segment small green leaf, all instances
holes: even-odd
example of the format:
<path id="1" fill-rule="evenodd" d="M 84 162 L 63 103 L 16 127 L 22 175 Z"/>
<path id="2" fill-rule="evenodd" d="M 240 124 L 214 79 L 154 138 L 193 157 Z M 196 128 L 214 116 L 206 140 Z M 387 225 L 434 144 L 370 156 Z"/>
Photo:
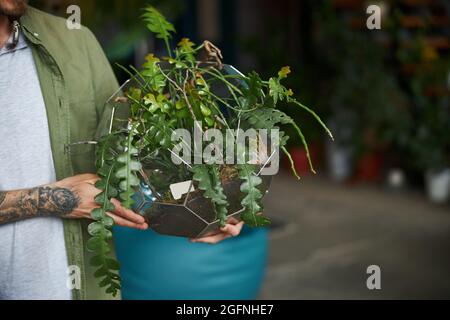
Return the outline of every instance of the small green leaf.
<path id="1" fill-rule="evenodd" d="M 108 270 L 106 268 L 102 267 L 101 267 L 95 271 L 94 276 L 94 277 L 99 278 L 105 276 L 109 275 L 108 274 Z"/>
<path id="2" fill-rule="evenodd" d="M 111 197 L 106 196 L 106 194 L 104 190 L 103 192 L 99 193 L 94 199 L 97 204 L 102 205 L 102 209 L 107 212 L 116 210 L 115 209 L 115 206 L 111 203 L 109 199 Z"/>
<path id="3" fill-rule="evenodd" d="M 188 52 L 193 50 L 194 43 L 189 40 L 191 39 L 184 37 L 186 38 L 182 38 L 178 45 L 184 52 Z"/>
<path id="4" fill-rule="evenodd" d="M 116 296 L 118 292 L 117 288 L 111 285 L 106 289 L 106 291 L 105 292 L 109 294 L 110 294 L 115 297 Z"/>
<path id="5" fill-rule="evenodd" d="M 93 222 L 88 225 L 88 233 L 91 235 L 95 236 L 97 235 L 101 232 L 103 228 L 103 224 L 102 224 L 98 222 Z"/>
<path id="6" fill-rule="evenodd" d="M 113 270 L 118 270 L 120 269 L 120 265 L 119 262 L 113 259 L 106 259 L 106 263 L 109 268 Z"/>
<path id="7" fill-rule="evenodd" d="M 210 127 L 214 125 L 214 120 L 209 117 L 205 117 L 204 119 L 207 125 Z"/>
<path id="8" fill-rule="evenodd" d="M 138 186 L 140 182 L 139 178 L 134 174 L 129 172 L 129 171 L 122 169 L 120 169 L 117 173 L 117 177 L 122 178 L 124 179 L 119 183 L 119 185 L 120 189 L 126 191 L 131 190 L 131 186 Z M 128 174 L 124 174 L 124 172 L 126 173 Z"/>
<path id="9" fill-rule="evenodd" d="M 279 79 L 282 79 L 287 78 L 288 74 L 292 73 L 291 72 L 291 70 L 289 66 L 284 66 L 286 67 L 282 67 L 282 68 L 278 73 Z"/>
<path id="10" fill-rule="evenodd" d="M 175 105 L 175 108 L 178 110 L 180 110 L 186 107 L 186 103 L 185 105 L 184 101 L 180 100 L 178 100 Z"/>
<path id="11" fill-rule="evenodd" d="M 111 280 L 109 277 L 105 277 L 104 279 L 99 282 L 99 287 L 102 287 L 100 288 L 108 286 L 110 284 Z"/>
<path id="12" fill-rule="evenodd" d="M 112 232 L 110 230 L 106 229 L 104 231 L 104 236 L 105 240 L 109 240 L 112 239 Z"/>
<path id="13" fill-rule="evenodd" d="M 113 217 L 112 219 L 110 216 L 106 216 L 102 218 L 102 223 L 106 228 L 110 228 L 113 227 L 114 223 Z"/>
<path id="14" fill-rule="evenodd" d="M 104 212 L 102 208 L 96 208 L 91 211 L 91 217 L 95 220 L 99 220 L 103 218 L 104 214 Z"/>
<path id="15" fill-rule="evenodd" d="M 206 117 L 207 117 L 211 114 L 211 110 L 203 104 L 200 104 L 200 109 L 202 114 Z"/>
<path id="16" fill-rule="evenodd" d="M 103 245 L 102 239 L 98 236 L 93 236 L 95 237 L 91 237 L 87 242 L 87 249 L 93 252 L 95 252 L 99 250 Z"/>
<path id="17" fill-rule="evenodd" d="M 93 266 L 100 266 L 104 263 L 103 261 L 103 257 L 99 255 L 96 255 L 92 257 L 91 256 L 90 263 Z"/>

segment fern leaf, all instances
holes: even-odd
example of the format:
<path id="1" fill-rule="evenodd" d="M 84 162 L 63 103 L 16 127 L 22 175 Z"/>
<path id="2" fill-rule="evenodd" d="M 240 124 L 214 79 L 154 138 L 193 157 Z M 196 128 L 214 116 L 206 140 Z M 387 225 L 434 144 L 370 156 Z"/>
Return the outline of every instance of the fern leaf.
<path id="1" fill-rule="evenodd" d="M 120 167 L 116 170 L 115 175 L 119 180 L 119 186 L 120 192 L 119 196 L 121 200 L 122 205 L 127 208 L 131 208 L 134 203 L 132 196 L 134 193 L 133 187 L 138 186 L 140 181 L 136 173 L 140 170 L 142 166 L 140 162 L 136 160 L 138 153 L 138 149 L 134 147 L 133 143 L 134 133 L 134 128 L 131 129 L 125 141 L 122 142 L 122 153 L 117 157 L 117 161 Z"/>
<path id="2" fill-rule="evenodd" d="M 249 127 L 256 129 L 270 129 L 274 128 L 278 124 L 290 124 L 294 123 L 293 119 L 287 115 L 283 112 L 277 109 L 264 107 L 266 108 L 259 108 L 251 112 L 245 113 L 242 115 L 242 119 L 246 121 L 249 125 Z"/>
<path id="3" fill-rule="evenodd" d="M 280 84 L 280 80 L 276 78 L 270 78 L 269 81 L 269 95 L 273 98 L 275 107 L 277 105 L 278 101 L 282 101 L 286 96 L 286 88 L 282 85 Z"/>
<path id="4" fill-rule="evenodd" d="M 166 19 L 158 10 L 151 6 L 149 6 L 144 9 L 145 13 L 141 16 L 146 23 L 149 30 L 155 34 L 157 38 L 167 41 L 172 37 L 171 33 L 175 33 L 176 31 L 173 25 L 169 22 Z"/>
<path id="5" fill-rule="evenodd" d="M 252 128 L 259 129 L 271 129 L 275 127 L 280 124 L 291 125 L 296 131 L 304 147 L 310 168 L 313 173 L 316 173 L 311 160 L 309 149 L 305 136 L 300 128 L 292 118 L 287 115 L 283 112 L 277 109 L 264 107 L 266 108 L 260 108 L 250 113 L 243 114 L 243 118 Z M 299 178 L 295 169 L 293 165 L 292 160 L 288 152 L 284 147 L 284 145 L 279 145 L 288 156 L 288 157 L 291 162 L 291 167 L 293 171 L 297 178 Z M 284 135 L 284 143 L 288 137 Z"/>
<path id="6" fill-rule="evenodd" d="M 108 134 L 100 139 L 97 144 L 96 147 L 96 165 L 97 169 L 99 169 L 103 167 L 107 161 L 111 161 L 114 157 L 114 156 L 111 151 L 113 145 L 114 139 L 113 140 L 114 136 L 113 134 Z"/>
<path id="7" fill-rule="evenodd" d="M 220 225 L 224 226 L 226 222 L 228 201 L 227 200 L 221 182 L 219 169 L 217 165 L 210 165 L 203 164 L 194 166 L 191 170 L 194 172 L 193 179 L 198 182 L 198 188 L 204 191 L 203 196 L 211 200 L 214 206 L 216 213 L 217 217 L 220 221 Z"/>
<path id="8" fill-rule="evenodd" d="M 115 161 L 104 161 L 102 167 L 97 171 L 100 179 L 95 186 L 103 191 L 95 197 L 95 201 L 101 207 L 93 209 L 91 215 L 94 221 L 88 225 L 88 232 L 91 236 L 86 245 L 89 251 L 94 252 L 94 256 L 91 259 L 91 265 L 98 267 L 93 275 L 100 279 L 99 286 L 106 287 L 106 291 L 115 297 L 120 289 L 120 277 L 117 272 L 119 268 L 118 262 L 108 257 L 110 250 L 108 242 L 112 237 L 111 229 L 113 225 L 113 220 L 106 213 L 112 211 L 116 208 L 110 201 L 111 198 L 116 196 L 118 190 L 111 185 L 115 165 Z"/>
<path id="9" fill-rule="evenodd" d="M 261 200 L 263 195 L 262 194 L 258 187 L 262 182 L 262 179 L 255 174 L 255 173 L 259 166 L 247 164 L 237 166 L 239 172 L 239 176 L 243 182 L 241 185 L 240 189 L 245 195 L 241 202 L 241 203 L 245 211 L 241 213 L 241 218 L 245 223 L 251 227 L 255 227 L 266 226 L 270 224 L 270 220 L 261 214 L 262 208 Z"/>

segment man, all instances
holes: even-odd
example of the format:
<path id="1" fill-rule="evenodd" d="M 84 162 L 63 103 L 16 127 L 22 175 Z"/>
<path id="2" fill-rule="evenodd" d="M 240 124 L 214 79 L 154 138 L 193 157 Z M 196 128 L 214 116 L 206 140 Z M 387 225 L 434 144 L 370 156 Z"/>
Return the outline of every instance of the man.
<path id="1" fill-rule="evenodd" d="M 79 30 L 68 30 L 64 19 L 52 16 L 27 6 L 27 0 L 0 0 L 0 232 L 0 299 L 82 299 L 107 298 L 98 287 L 88 263 L 90 254 L 85 250 L 86 228 L 91 211 L 96 205 L 93 198 L 100 192 L 94 185 L 98 178 L 95 174 L 93 145 L 80 145 L 67 148 L 72 142 L 93 140 L 105 101 L 117 90 L 118 85 L 107 59 L 92 33 L 84 27 Z M 143 217 L 121 206 L 118 200 L 113 200 L 116 209 L 109 214 L 118 225 L 144 230 L 148 228 Z M 195 241 L 214 243 L 239 234 L 243 223 L 235 225 L 229 224 L 218 233 Z M 80 271 L 80 286 L 69 286 L 69 270 Z"/>

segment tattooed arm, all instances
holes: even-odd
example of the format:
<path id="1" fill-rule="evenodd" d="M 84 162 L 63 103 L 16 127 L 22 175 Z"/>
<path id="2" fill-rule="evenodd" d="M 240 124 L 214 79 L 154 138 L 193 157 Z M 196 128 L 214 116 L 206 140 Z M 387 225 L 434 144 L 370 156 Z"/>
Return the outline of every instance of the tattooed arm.
<path id="1" fill-rule="evenodd" d="M 80 201 L 77 195 L 68 189 L 51 186 L 43 186 L 30 189 L 14 191 L 0 191 L 0 224 L 11 222 L 34 217 L 53 216 L 62 216 L 69 215 L 73 210 L 79 206 Z"/>
<path id="2" fill-rule="evenodd" d="M 38 217 L 85 218 L 90 218 L 90 213 L 94 207 L 98 207 L 93 198 L 100 192 L 94 185 L 98 178 L 95 174 L 82 174 L 62 180 L 53 184 L 27 189 L 12 191 L 0 191 L 0 225 L 21 220 Z M 113 199 L 112 201 L 115 206 L 115 211 L 108 213 L 114 220 L 117 225 L 125 226 L 140 229 L 146 229 L 147 227 L 143 217 L 121 206 L 119 201 Z"/>

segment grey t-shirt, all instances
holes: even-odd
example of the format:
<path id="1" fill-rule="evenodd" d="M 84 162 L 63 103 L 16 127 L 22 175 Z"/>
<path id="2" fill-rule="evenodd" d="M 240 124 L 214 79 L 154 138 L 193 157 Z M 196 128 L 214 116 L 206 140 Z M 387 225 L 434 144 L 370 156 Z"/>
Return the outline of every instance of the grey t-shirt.
<path id="1" fill-rule="evenodd" d="M 46 111 L 37 73 L 31 50 L 20 34 L 19 44 L 13 49 L 0 48 L 0 190 L 4 191 L 35 187 L 56 181 L 52 156 Z M 67 285 L 68 273 L 68 265 L 64 237 L 63 224 L 61 218 L 39 217 L 16 222 L 0 225 L 0 299 L 71 299 L 71 291 Z"/>

